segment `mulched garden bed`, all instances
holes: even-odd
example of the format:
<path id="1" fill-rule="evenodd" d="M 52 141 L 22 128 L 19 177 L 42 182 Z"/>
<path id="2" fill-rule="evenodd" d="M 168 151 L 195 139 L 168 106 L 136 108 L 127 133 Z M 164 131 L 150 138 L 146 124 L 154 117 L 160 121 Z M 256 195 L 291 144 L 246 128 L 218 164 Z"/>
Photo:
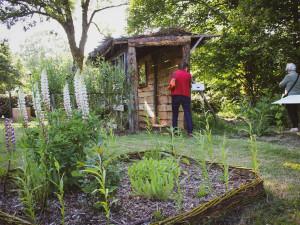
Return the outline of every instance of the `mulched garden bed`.
<path id="1" fill-rule="evenodd" d="M 180 163 L 181 168 L 180 185 L 182 196 L 182 200 L 180 205 L 177 199 L 163 201 L 147 199 L 132 194 L 129 179 L 126 172 L 131 162 L 121 162 L 121 167 L 124 175 L 121 180 L 119 187 L 116 192 L 115 196 L 118 200 L 112 209 L 111 216 L 111 224 L 121 225 L 144 225 L 152 223 L 156 220 L 162 220 L 165 218 L 172 217 L 182 213 L 187 212 L 200 205 L 206 203 L 240 187 L 251 183 L 257 178 L 254 173 L 246 173 L 238 168 L 234 168 L 230 167 L 229 172 L 229 188 L 227 191 L 222 178 L 223 174 L 222 168 L 216 164 L 211 165 L 208 172 L 211 182 L 211 190 L 208 195 L 201 197 L 197 195 L 201 183 L 204 182 L 201 170 L 198 164 L 192 160 L 187 163 Z M 102 225 L 106 224 L 104 213 L 99 209 L 92 207 L 97 200 L 89 195 L 79 192 L 65 193 L 66 225 Z M 16 192 L 12 190 L 4 196 L 0 186 L 0 210 L 9 214 L 17 216 L 24 217 L 23 207 L 18 197 Z M 48 210 L 38 217 L 39 224 L 48 225 L 59 225 L 60 221 L 59 204 L 57 200 L 53 198 L 48 201 Z"/>

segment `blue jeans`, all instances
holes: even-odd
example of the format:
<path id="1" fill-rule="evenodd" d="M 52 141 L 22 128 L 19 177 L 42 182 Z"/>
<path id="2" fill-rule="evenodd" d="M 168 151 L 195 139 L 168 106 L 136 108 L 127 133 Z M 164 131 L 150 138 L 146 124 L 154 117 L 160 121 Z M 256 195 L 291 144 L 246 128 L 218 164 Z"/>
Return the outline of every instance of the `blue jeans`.
<path id="1" fill-rule="evenodd" d="M 191 104 L 191 98 L 186 96 L 179 95 L 176 95 L 172 96 L 172 126 L 175 128 L 179 127 L 178 126 L 178 119 L 179 109 L 180 105 L 182 105 L 184 112 L 184 116 L 186 124 L 187 131 L 190 135 L 192 132 L 193 128 L 192 123 Z"/>

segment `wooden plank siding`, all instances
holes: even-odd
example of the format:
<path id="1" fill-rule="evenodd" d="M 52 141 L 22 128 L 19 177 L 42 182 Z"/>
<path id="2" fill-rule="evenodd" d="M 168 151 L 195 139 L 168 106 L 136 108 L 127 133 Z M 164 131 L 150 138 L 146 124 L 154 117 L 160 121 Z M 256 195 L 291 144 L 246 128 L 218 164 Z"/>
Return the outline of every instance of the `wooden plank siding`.
<path id="1" fill-rule="evenodd" d="M 170 91 L 167 89 L 170 77 L 173 71 L 177 69 L 178 64 L 182 63 L 182 46 L 177 46 L 179 47 L 168 48 L 167 52 L 163 47 L 158 53 L 156 52 L 154 58 L 152 53 L 138 60 L 139 66 L 147 61 L 148 68 L 148 79 L 147 86 L 138 88 L 138 99 L 139 103 L 138 112 L 139 126 L 144 128 L 146 124 L 145 120 L 150 120 L 153 125 L 156 124 L 171 126 L 172 124 L 172 115 L 171 98 Z M 153 58 L 158 62 L 157 68 L 158 70 L 157 98 L 157 116 L 155 115 L 154 76 L 154 62 Z M 182 128 L 184 125 L 182 108 L 178 119 L 178 126 Z M 155 57 L 159 57 L 159 59 L 155 58 Z"/>

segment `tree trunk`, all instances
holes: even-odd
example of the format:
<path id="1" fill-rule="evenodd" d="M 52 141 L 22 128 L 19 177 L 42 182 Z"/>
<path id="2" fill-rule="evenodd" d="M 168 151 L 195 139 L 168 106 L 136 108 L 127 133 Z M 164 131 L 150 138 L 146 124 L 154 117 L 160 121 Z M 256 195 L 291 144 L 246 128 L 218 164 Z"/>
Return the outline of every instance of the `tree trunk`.
<path id="1" fill-rule="evenodd" d="M 12 115 L 12 101 L 11 96 L 12 98 L 11 93 L 11 91 L 8 91 L 9 95 L 9 116 L 11 119 Z"/>

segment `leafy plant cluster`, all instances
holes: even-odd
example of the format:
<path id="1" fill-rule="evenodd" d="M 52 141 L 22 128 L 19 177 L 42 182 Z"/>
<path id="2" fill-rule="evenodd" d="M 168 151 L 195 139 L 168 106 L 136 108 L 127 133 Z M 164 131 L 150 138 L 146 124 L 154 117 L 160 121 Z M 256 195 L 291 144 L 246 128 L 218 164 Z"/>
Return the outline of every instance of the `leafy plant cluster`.
<path id="1" fill-rule="evenodd" d="M 282 130 L 286 123 L 283 121 L 287 121 L 286 114 L 285 110 L 283 106 L 276 105 L 272 105 L 272 103 L 277 98 L 272 98 L 264 97 L 257 102 L 255 106 L 252 106 L 246 103 L 240 105 L 240 109 L 241 107 L 240 114 L 242 118 L 244 118 L 247 124 L 251 124 L 252 129 L 252 133 L 260 136 L 272 131 L 272 128 L 277 128 L 277 130 Z"/>
<path id="2" fill-rule="evenodd" d="M 89 91 L 90 103 L 91 108 L 96 114 L 100 115 L 103 121 L 108 121 L 107 126 L 110 127 L 114 126 L 120 128 L 124 128 L 126 124 L 127 115 L 123 106 L 127 104 L 128 92 L 128 87 L 125 74 L 124 69 L 119 66 L 115 66 L 99 58 L 94 64 L 86 66 L 84 73 L 86 84 Z"/>
<path id="3" fill-rule="evenodd" d="M 54 159 L 60 164 L 60 172 L 65 175 L 65 179 L 71 182 L 72 178 L 71 173 L 77 169 L 78 162 L 85 162 L 87 155 L 86 148 L 97 140 L 98 136 L 99 123 L 97 117 L 91 115 L 88 120 L 82 120 L 81 115 L 75 112 L 71 118 L 68 118 L 62 111 L 55 111 L 57 112 L 52 112 L 49 118 L 47 130 L 46 144 L 43 140 L 42 134 L 39 128 L 27 128 L 26 135 L 23 140 L 24 146 L 33 150 L 33 154 L 36 161 L 39 163 L 44 160 L 48 167 L 54 168 Z"/>
<path id="4" fill-rule="evenodd" d="M 150 158 L 149 159 L 145 158 L 145 159 L 135 163 L 128 168 L 128 173 L 133 191 L 135 194 L 143 196 L 147 198 L 151 198 L 163 200 L 166 200 L 170 198 L 174 192 L 174 188 L 179 181 L 180 169 L 178 162 L 171 158 L 169 158 L 158 160 Z"/>

